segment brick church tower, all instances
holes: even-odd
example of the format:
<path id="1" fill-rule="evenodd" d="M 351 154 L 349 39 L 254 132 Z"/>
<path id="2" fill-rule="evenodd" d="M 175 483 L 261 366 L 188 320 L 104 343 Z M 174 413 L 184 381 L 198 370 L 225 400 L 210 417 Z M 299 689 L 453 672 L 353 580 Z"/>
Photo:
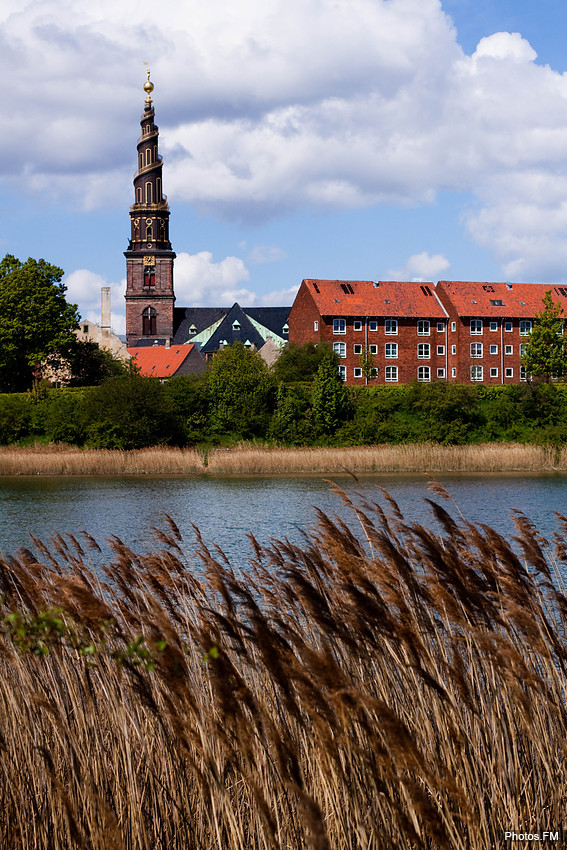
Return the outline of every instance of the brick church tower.
<path id="1" fill-rule="evenodd" d="M 151 93 L 154 88 L 148 71 L 144 89 L 147 93 L 144 112 L 141 118 L 142 134 L 137 143 L 138 159 L 138 169 L 134 177 L 134 204 L 130 207 L 131 233 L 128 249 L 125 253 L 127 268 L 126 309 L 126 333 L 128 346 L 139 344 L 152 344 L 155 340 L 160 344 L 169 344 L 173 336 L 173 314 L 175 298 L 173 284 L 173 267 L 175 256 L 169 240 L 169 210 L 167 199 L 162 190 L 162 160 L 158 153 L 158 128 L 155 124 Z"/>

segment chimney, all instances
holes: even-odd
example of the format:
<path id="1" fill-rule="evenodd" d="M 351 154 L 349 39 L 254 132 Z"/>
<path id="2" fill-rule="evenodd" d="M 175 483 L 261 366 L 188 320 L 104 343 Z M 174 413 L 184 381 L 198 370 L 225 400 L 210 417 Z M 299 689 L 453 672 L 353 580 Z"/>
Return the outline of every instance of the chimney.
<path id="1" fill-rule="evenodd" d="M 111 321 L 110 287 L 101 287 L 101 329 L 110 331 Z"/>
<path id="2" fill-rule="evenodd" d="M 171 341 L 168 337 L 165 342 L 165 348 L 168 349 L 171 347 Z"/>

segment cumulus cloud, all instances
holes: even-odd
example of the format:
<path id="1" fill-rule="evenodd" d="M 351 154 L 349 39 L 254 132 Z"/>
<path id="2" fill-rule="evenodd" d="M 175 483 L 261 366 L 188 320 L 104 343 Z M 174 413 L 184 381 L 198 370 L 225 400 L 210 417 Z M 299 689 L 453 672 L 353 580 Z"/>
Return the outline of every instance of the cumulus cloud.
<path id="1" fill-rule="evenodd" d="M 249 279 L 249 273 L 242 259 L 232 256 L 227 257 L 219 262 L 214 262 L 212 252 L 203 251 L 193 255 L 186 253 L 179 253 L 175 262 L 174 279 L 176 298 L 180 305 L 189 304 L 193 306 L 230 306 L 236 301 L 247 306 L 252 306 L 258 296 L 247 288 L 237 285 Z"/>
<path id="2" fill-rule="evenodd" d="M 124 294 L 126 285 L 125 281 L 109 283 L 100 275 L 85 269 L 78 269 L 64 277 L 63 282 L 67 288 L 66 297 L 67 301 L 78 304 L 81 317 L 100 325 L 101 317 L 101 291 L 102 287 L 110 286 L 111 291 L 111 328 L 117 334 L 125 334 Z M 119 307 L 119 310 L 112 310 L 112 307 Z"/>
<path id="3" fill-rule="evenodd" d="M 0 138 L 0 177 L 26 191 L 91 207 L 125 202 L 130 197 L 135 123 L 143 105 L 141 56 L 151 62 L 158 122 L 167 166 L 164 184 L 172 202 L 187 202 L 201 212 L 252 223 L 306 209 L 348 209 L 379 204 L 415 205 L 432 203 L 440 190 L 471 192 L 475 200 L 464 221 L 470 235 L 519 275 L 554 275 L 564 264 L 565 215 L 555 189 L 566 179 L 567 121 L 567 77 L 537 63 L 537 54 L 521 33 L 497 32 L 482 39 L 471 57 L 462 52 L 455 29 L 438 0 L 278 0 L 203 3 L 193 0 L 162 0 L 159 18 L 149 0 L 132 5 L 106 0 L 86 5 L 78 0 L 45 0 L 21 4 L 8 0 L 0 8 L 0 68 L 11 83 L 3 92 L 3 132 Z M 182 300 L 248 299 L 244 261 L 229 257 L 217 264 L 204 253 L 178 263 Z"/>
<path id="4" fill-rule="evenodd" d="M 421 253 L 410 256 L 403 267 L 399 269 L 390 270 L 386 273 L 386 277 L 391 280 L 410 281 L 435 281 L 446 274 L 450 268 L 450 263 L 447 258 L 440 254 L 430 255 L 426 252 Z"/>

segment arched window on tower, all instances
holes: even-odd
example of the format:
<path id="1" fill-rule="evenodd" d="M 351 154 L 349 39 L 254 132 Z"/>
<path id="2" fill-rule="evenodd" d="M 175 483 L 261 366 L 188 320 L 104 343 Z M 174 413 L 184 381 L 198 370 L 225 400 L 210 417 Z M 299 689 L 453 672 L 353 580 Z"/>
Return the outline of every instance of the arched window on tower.
<path id="1" fill-rule="evenodd" d="M 143 188 L 139 187 L 136 190 L 136 203 L 138 204 L 142 204 L 143 200 L 142 193 L 142 189 Z"/>
<path id="2" fill-rule="evenodd" d="M 161 183 L 161 178 L 157 178 L 156 183 L 156 203 L 160 202 L 162 198 Z"/>
<path id="3" fill-rule="evenodd" d="M 151 162 L 151 150 L 149 147 L 146 151 L 146 165 L 149 165 Z"/>
<path id="4" fill-rule="evenodd" d="M 139 170 L 141 170 L 144 166 L 144 162 L 143 155 L 141 152 L 139 155 Z"/>
<path id="5" fill-rule="evenodd" d="M 143 312 L 142 316 L 143 320 L 143 330 L 142 328 L 143 335 L 149 335 L 151 336 L 156 334 L 156 323 L 157 315 L 156 310 L 152 307 L 148 306 Z"/>
<path id="6" fill-rule="evenodd" d="M 151 182 L 147 182 L 146 185 L 146 204 L 152 204 L 153 202 L 153 187 Z"/>

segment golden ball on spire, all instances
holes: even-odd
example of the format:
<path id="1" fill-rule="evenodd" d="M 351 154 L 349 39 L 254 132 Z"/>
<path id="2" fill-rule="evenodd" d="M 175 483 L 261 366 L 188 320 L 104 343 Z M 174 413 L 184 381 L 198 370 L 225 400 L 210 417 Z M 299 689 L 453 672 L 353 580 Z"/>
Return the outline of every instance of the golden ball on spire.
<path id="1" fill-rule="evenodd" d="M 153 84 L 150 80 L 150 70 L 148 67 L 147 74 L 147 80 L 144 85 L 144 89 L 147 93 L 151 93 L 154 89 L 154 85 Z"/>

